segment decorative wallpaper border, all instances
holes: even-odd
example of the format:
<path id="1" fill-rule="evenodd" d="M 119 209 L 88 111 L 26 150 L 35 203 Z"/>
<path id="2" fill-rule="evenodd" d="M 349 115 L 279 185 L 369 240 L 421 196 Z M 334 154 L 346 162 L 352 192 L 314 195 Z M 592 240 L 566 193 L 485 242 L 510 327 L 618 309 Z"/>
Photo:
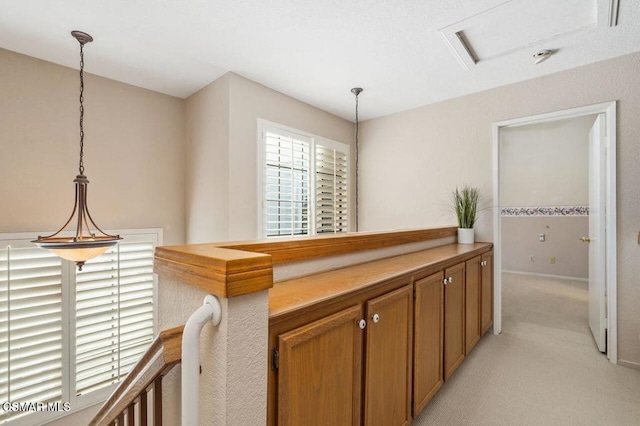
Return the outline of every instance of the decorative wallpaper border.
<path id="1" fill-rule="evenodd" d="M 505 207 L 501 208 L 501 217 L 512 217 L 516 216 L 521 217 L 556 216 L 589 216 L 589 206 L 539 206 L 537 207 Z"/>

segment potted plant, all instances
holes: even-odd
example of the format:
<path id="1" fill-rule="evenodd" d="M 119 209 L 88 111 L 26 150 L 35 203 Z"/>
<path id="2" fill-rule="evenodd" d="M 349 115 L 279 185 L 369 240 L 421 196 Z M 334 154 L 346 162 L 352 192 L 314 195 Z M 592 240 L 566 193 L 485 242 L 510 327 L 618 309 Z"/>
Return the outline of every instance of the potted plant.
<path id="1" fill-rule="evenodd" d="M 469 185 L 465 185 L 461 188 L 456 188 L 452 193 L 453 205 L 453 209 L 456 214 L 458 223 L 458 243 L 467 244 L 474 244 L 474 231 L 473 227 L 477 218 L 477 211 L 479 196 L 479 190 Z"/>

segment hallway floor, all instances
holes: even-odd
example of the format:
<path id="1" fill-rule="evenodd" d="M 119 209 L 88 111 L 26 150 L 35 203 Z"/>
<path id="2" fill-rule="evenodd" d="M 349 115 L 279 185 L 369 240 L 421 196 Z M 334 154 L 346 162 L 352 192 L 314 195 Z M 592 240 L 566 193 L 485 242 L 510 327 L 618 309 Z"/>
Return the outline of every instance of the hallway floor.
<path id="1" fill-rule="evenodd" d="M 551 279 L 540 277 L 504 273 L 503 278 L 503 333 L 498 336 L 486 334 L 449 381 L 445 384 L 419 417 L 414 420 L 413 426 L 444 425 L 640 425 L 640 371 L 611 364 L 597 349 L 587 325 L 588 294 L 586 282 Z"/>

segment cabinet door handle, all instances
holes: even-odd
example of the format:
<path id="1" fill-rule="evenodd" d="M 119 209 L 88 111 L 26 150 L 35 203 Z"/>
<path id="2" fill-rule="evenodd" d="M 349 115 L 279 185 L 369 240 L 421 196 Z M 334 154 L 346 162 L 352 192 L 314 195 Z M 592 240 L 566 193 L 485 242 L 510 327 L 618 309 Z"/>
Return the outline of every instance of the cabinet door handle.
<path id="1" fill-rule="evenodd" d="M 361 330 L 365 329 L 366 325 L 366 321 L 364 319 L 360 319 L 362 320 L 359 320 L 357 324 L 358 324 L 358 326 Z"/>
<path id="2" fill-rule="evenodd" d="M 378 314 L 374 314 L 373 316 L 372 314 L 372 319 L 374 323 L 378 323 L 380 319 L 379 315 Z"/>
<path id="3" fill-rule="evenodd" d="M 445 277 L 443 280 L 444 285 L 447 285 L 448 283 L 448 279 Z"/>
<path id="4" fill-rule="evenodd" d="M 453 280 L 451 276 L 448 278 L 448 283 L 451 284 Z"/>

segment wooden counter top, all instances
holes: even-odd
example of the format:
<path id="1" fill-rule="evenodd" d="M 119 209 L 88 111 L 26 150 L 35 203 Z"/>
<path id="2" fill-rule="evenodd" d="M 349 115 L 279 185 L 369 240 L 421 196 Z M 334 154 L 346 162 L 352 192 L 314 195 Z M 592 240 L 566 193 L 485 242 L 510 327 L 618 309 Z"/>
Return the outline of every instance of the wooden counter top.
<path id="1" fill-rule="evenodd" d="M 392 257 L 293 279 L 277 283 L 269 290 L 269 317 L 270 321 L 278 320 L 287 315 L 313 307 L 317 304 L 330 301 L 365 290 L 377 284 L 414 273 L 429 268 L 439 268 L 449 263 L 454 263 L 461 258 L 468 258 L 492 250 L 492 243 L 476 243 L 474 244 L 450 244 L 416 252 Z"/>

